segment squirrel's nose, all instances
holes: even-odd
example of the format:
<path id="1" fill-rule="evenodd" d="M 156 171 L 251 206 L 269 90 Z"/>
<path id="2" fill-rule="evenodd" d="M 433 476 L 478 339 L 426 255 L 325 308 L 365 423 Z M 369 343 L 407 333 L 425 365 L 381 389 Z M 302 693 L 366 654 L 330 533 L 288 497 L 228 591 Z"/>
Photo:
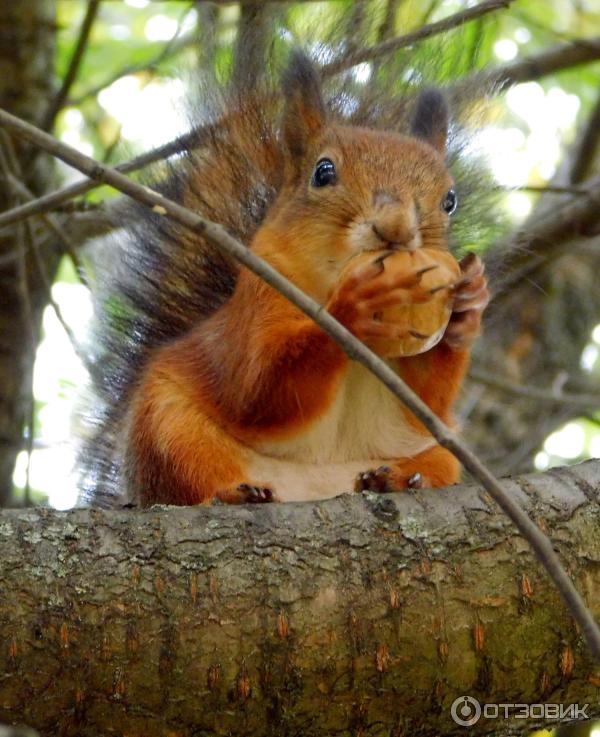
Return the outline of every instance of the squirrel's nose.
<path id="1" fill-rule="evenodd" d="M 413 203 L 408 204 L 397 202 L 380 208 L 371 221 L 372 232 L 388 247 L 414 250 L 419 247 L 420 242 L 416 210 Z"/>

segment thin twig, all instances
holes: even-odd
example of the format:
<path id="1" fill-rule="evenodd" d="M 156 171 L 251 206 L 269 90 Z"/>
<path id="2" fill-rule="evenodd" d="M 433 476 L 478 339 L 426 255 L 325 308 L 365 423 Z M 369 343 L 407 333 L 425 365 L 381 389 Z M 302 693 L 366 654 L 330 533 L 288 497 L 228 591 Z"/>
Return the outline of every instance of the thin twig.
<path id="1" fill-rule="evenodd" d="M 568 194 L 586 194 L 586 189 L 582 186 L 557 186 L 549 184 L 550 185 L 521 185 L 517 186 L 503 185 L 496 185 L 494 189 L 508 192 L 519 191 L 535 193 L 545 193 Z"/>
<path id="2" fill-rule="evenodd" d="M 0 214 L 0 228 L 15 223 L 28 217 L 55 209 L 61 204 L 100 186 L 102 184 L 86 178 L 81 181 L 43 196 Z M 193 130 L 169 142 L 144 153 L 115 167 L 117 171 L 124 173 L 136 171 L 159 160 L 164 160 L 200 140 L 201 133 L 207 133 L 212 129 L 209 125 L 201 129 Z"/>
<path id="3" fill-rule="evenodd" d="M 381 43 L 390 39 L 394 33 L 395 21 L 400 0 L 387 0 L 384 16 L 378 31 L 378 42 Z"/>
<path id="4" fill-rule="evenodd" d="M 321 71 L 323 77 L 331 76 L 361 63 L 375 60 L 406 47 L 410 46 L 419 41 L 435 36 L 462 25 L 474 19 L 502 8 L 507 8 L 515 0 L 484 0 L 486 1 L 436 22 L 424 26 L 408 34 L 388 40 L 371 47 L 354 51 L 340 59 L 332 62 L 324 66 Z"/>
<path id="5" fill-rule="evenodd" d="M 50 305 L 72 346 L 75 353 L 86 368 L 90 371 L 90 362 L 85 352 L 81 349 L 73 332 L 63 316 L 61 308 L 54 299 L 52 293 L 52 281 L 46 269 L 38 244 L 31 227 L 31 220 L 27 220 L 24 224 L 27 228 L 28 251 L 32 252 L 45 293 L 45 301 Z M 10 137 L 2 129 L 2 139 L 6 148 L 7 157 L 8 161 L 2 160 L 6 180 L 16 198 L 28 198 L 32 196 L 25 184 L 18 178 L 22 172 L 11 145 Z M 58 225 L 54 224 L 48 215 L 41 216 L 47 223 L 50 228 L 60 239 L 65 238 L 69 248 L 74 247 L 69 238 Z M 31 323 L 30 338 L 33 354 L 35 351 L 35 337 L 33 325 L 33 312 L 30 304 L 29 309 Z M 34 417 L 32 413 L 32 419 L 30 424 L 28 440 L 33 444 L 33 421 Z M 26 501 L 29 496 L 29 484 L 27 473 L 26 494 Z"/>
<path id="6" fill-rule="evenodd" d="M 181 38 L 181 32 L 184 26 L 185 20 L 193 9 L 193 4 L 185 10 L 179 20 L 176 31 L 172 38 L 168 41 L 155 57 L 147 61 L 124 67 L 94 87 L 86 91 L 77 97 L 69 99 L 69 105 L 78 106 L 91 97 L 95 97 L 100 92 L 125 76 L 151 70 L 167 59 L 175 55 L 186 48 L 196 43 L 195 35 L 192 33 Z"/>
<path id="7" fill-rule="evenodd" d="M 201 69 L 209 81 L 210 86 L 215 80 L 215 60 L 217 48 L 219 9 L 212 3 L 200 3 L 195 5 L 198 15 L 196 32 L 197 36 L 197 50 L 198 58 L 197 67 Z"/>
<path id="8" fill-rule="evenodd" d="M 482 92 L 497 94 L 516 84 L 536 80 L 549 74 L 600 59 L 600 36 L 587 39 L 576 39 L 567 43 L 555 46 L 538 54 L 485 71 L 473 73 L 464 77 L 449 87 L 449 93 L 454 98 L 466 97 L 472 99 Z"/>
<path id="9" fill-rule="evenodd" d="M 151 208 L 156 213 L 167 216 L 202 236 L 207 242 L 236 259 L 284 295 L 297 307 L 310 317 L 353 359 L 361 363 L 379 378 L 389 390 L 407 406 L 424 424 L 441 445 L 451 451 L 484 487 L 505 512 L 532 547 L 540 561 L 554 582 L 579 626 L 595 659 L 600 663 L 600 630 L 562 565 L 550 541 L 530 518 L 518 502 L 510 496 L 488 469 L 396 374 L 387 364 L 357 339 L 319 304 L 308 296 L 220 226 L 170 200 L 156 192 L 133 181 L 116 171 L 88 157 L 22 120 L 0 109 L 0 125 L 9 128 L 17 135 L 57 157 L 90 177 L 108 184 Z"/>
<path id="10" fill-rule="evenodd" d="M 91 363 L 88 356 L 79 344 L 73 331 L 67 322 L 58 303 L 55 300 L 52 294 L 52 283 L 44 264 L 38 245 L 34 239 L 32 242 L 32 248 L 39 274 L 44 286 L 46 301 L 53 310 L 58 321 L 62 327 L 76 355 L 87 370 L 91 372 Z"/>
<path id="11" fill-rule="evenodd" d="M 210 2 L 216 5 L 222 6 L 235 4 L 238 5 L 262 5 L 266 2 L 274 4 L 310 3 L 313 2 L 323 2 L 323 0 L 198 0 L 199 3 Z"/>
<path id="12" fill-rule="evenodd" d="M 496 376 L 482 370 L 471 368 L 469 378 L 484 385 L 492 387 L 513 395 L 538 400 L 555 404 L 562 404 L 587 410 L 595 406 L 600 407 L 600 395 L 565 393 L 551 389 L 541 389 L 535 386 L 519 384 Z"/>
<path id="13" fill-rule="evenodd" d="M 85 271 L 76 251 L 77 246 L 71 238 L 58 222 L 56 218 L 50 214 L 41 212 L 40 217 L 47 227 L 59 240 L 63 247 L 63 251 L 70 259 L 78 275 L 80 280 L 84 286 L 89 286 Z M 12 175 L 9 175 L 9 184 L 19 195 L 24 201 L 31 201 L 36 198 L 31 191 L 23 182 Z"/>
<path id="14" fill-rule="evenodd" d="M 480 73 L 467 77 L 462 81 L 451 86 L 448 90 L 453 97 L 458 97 L 468 89 L 470 100 L 482 91 L 504 91 L 508 85 L 529 79 L 536 79 L 546 74 L 574 65 L 600 58 L 600 40 L 596 49 L 594 38 L 588 42 L 580 40 L 561 46 L 512 64 L 499 67 L 484 75 Z M 36 214 L 59 208 L 65 203 L 98 187 L 99 183 L 89 180 L 84 180 L 0 214 L 0 228 Z M 180 152 L 190 146 L 201 144 L 203 136 L 212 132 L 218 123 L 198 127 L 167 143 L 153 149 L 115 167 L 119 172 L 128 173 L 141 169 L 148 165 Z M 490 90 L 490 80 L 502 80 L 502 85 Z M 576 53 L 573 52 L 572 46 L 577 46 Z"/>
<path id="15" fill-rule="evenodd" d="M 242 6 L 237 27 L 237 34 L 233 53 L 232 84 L 234 88 L 241 89 L 248 85 L 256 82 L 265 71 L 270 34 L 270 26 L 273 15 L 273 9 L 267 4 L 262 5 Z"/>
<path id="16" fill-rule="evenodd" d="M 176 35 L 163 47 L 159 53 L 147 61 L 129 65 L 112 74 L 96 85 L 80 94 L 79 96 L 70 98 L 68 102 L 70 106 L 79 106 L 89 99 L 96 96 L 102 91 L 124 77 L 150 71 L 166 60 L 175 56 L 182 51 L 196 44 L 197 40 L 194 34 L 189 34 L 176 40 Z"/>
<path id="17" fill-rule="evenodd" d="M 349 11 L 344 23 L 344 29 L 341 33 L 346 40 L 345 56 L 353 54 L 366 43 L 365 35 L 366 15 L 367 5 L 366 0 L 355 0 Z"/>
<path id="18" fill-rule="evenodd" d="M 68 97 L 70 89 L 77 77 L 87 46 L 91 30 L 97 15 L 101 0 L 89 0 L 86 12 L 79 33 L 76 45 L 69 63 L 67 71 L 59 91 L 53 100 L 44 118 L 42 126 L 45 130 L 51 130 L 53 126 L 56 116 L 63 106 Z"/>
<path id="19" fill-rule="evenodd" d="M 121 142 L 122 136 L 122 123 L 119 123 L 115 134 L 110 142 L 106 147 L 103 153 L 102 160 L 105 163 L 110 163 L 113 154 Z"/>
<path id="20" fill-rule="evenodd" d="M 597 156 L 600 145 L 600 92 L 595 104 L 585 124 L 579 132 L 574 146 L 569 158 L 569 181 L 574 185 L 582 181 L 586 178 L 592 167 Z"/>
<path id="21" fill-rule="evenodd" d="M 541 264 L 561 252 L 565 238 L 592 234 L 591 229 L 600 219 L 600 175 L 588 182 L 577 195 L 551 211 L 545 212 L 543 217 L 527 223 L 525 227 L 496 246 L 486 259 L 492 272 L 504 274 L 498 282 L 498 299 L 510 294 L 510 287 L 522 279 Z M 510 272 L 506 268 L 509 260 L 512 262 Z"/>

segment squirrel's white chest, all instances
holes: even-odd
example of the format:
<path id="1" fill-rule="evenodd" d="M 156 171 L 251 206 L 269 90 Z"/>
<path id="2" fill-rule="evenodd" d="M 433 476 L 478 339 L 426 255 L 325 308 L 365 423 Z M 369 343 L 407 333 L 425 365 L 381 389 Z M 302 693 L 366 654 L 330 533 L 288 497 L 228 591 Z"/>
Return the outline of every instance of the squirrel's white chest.
<path id="1" fill-rule="evenodd" d="M 419 434 L 408 422 L 399 402 L 379 380 L 360 364 L 352 362 L 343 378 L 333 401 L 324 414 L 292 438 L 261 443 L 255 450 L 262 454 L 299 463 L 312 464 L 343 463 L 376 459 L 389 459 L 416 455 L 433 444 L 432 436 Z"/>

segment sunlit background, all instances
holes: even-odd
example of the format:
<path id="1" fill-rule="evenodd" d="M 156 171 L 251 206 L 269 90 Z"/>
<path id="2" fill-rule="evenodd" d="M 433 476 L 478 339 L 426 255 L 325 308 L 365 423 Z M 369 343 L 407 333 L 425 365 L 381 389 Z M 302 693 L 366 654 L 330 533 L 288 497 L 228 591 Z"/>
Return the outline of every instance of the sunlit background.
<path id="1" fill-rule="evenodd" d="M 481 132 L 479 144 L 487 153 L 497 184 L 508 188 L 503 204 L 515 225 L 527 216 L 537 195 L 521 187 L 544 185 L 556 171 L 564 144 L 572 138 L 582 100 L 556 84 L 532 82 L 515 86 L 498 102 L 492 123 Z M 124 75 L 87 100 L 74 94 L 76 104 L 61 113 L 57 128 L 60 139 L 89 155 L 104 154 L 110 163 L 170 140 L 186 125 L 183 113 L 184 84 L 176 79 L 145 70 Z M 86 380 L 86 372 L 52 307 L 46 309 L 43 324 L 43 339 L 39 347 L 35 367 L 36 436 L 29 465 L 26 451 L 20 454 L 14 475 L 15 486 L 23 491 L 28 477 L 33 501 L 64 509 L 76 504 L 77 492 L 73 471 L 72 412 L 77 396 Z M 174 42 L 193 32 L 198 19 L 196 10 L 181 3 L 151 3 L 147 0 L 126 0 L 122 3 L 106 3 L 104 21 L 96 31 L 123 43 L 123 66 L 152 58 L 170 41 Z M 539 469 L 600 455 L 600 429 L 588 419 L 570 422 L 548 437 L 534 460 Z M 51 291 L 78 343 L 85 349 L 92 308 L 88 292 L 77 280 L 70 266 L 65 262 Z M 504 63 L 526 53 L 532 35 L 526 26 L 513 19 L 507 26 L 506 35 L 495 42 L 493 50 L 496 63 Z M 66 59 L 80 22 L 81 4 L 58 1 L 62 30 L 59 35 Z M 600 324 L 593 332 L 581 358 L 582 367 L 590 373 L 596 371 L 600 349 Z M 441 2 L 432 20 L 446 15 L 460 7 L 456 2 Z M 89 89 L 104 80 L 103 75 L 98 72 L 87 75 Z M 72 181 L 80 176 L 65 168 L 65 181 Z M 369 76 L 368 65 L 362 65 L 360 73 L 366 84 Z M 178 57 L 178 63 L 185 67 L 185 49 Z M 87 114 L 94 117 L 95 127 L 86 123 Z M 227 8 L 235 20 L 236 7 Z M 104 191 L 93 196 L 108 196 Z"/>

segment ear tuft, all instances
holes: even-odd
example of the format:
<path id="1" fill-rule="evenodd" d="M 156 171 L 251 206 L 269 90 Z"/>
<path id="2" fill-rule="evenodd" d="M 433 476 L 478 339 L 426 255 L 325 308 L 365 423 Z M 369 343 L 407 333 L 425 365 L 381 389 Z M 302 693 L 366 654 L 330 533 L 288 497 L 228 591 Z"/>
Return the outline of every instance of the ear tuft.
<path id="1" fill-rule="evenodd" d="M 426 141 L 441 153 L 445 152 L 449 121 L 449 111 L 447 102 L 444 96 L 438 89 L 432 88 L 423 91 L 418 97 L 411 127 L 411 134 Z"/>
<path id="2" fill-rule="evenodd" d="M 283 91 L 286 101 L 283 119 L 283 131 L 285 142 L 291 154 L 296 157 L 302 157 L 305 153 L 311 139 L 319 133 L 325 125 L 326 117 L 326 110 L 322 95 L 319 75 L 317 69 L 305 54 L 299 51 L 294 51 L 282 80 Z"/>

